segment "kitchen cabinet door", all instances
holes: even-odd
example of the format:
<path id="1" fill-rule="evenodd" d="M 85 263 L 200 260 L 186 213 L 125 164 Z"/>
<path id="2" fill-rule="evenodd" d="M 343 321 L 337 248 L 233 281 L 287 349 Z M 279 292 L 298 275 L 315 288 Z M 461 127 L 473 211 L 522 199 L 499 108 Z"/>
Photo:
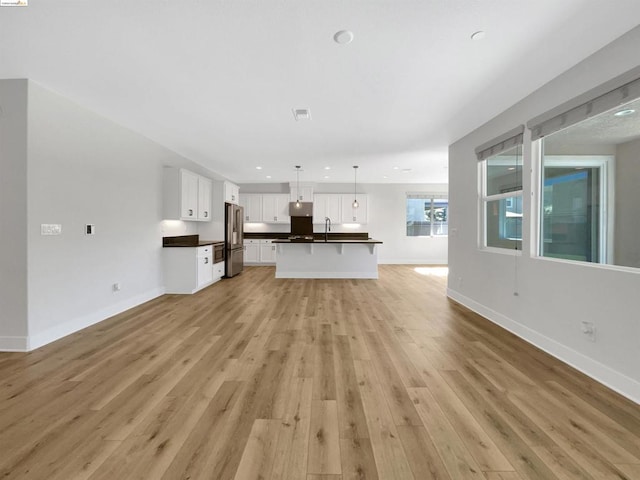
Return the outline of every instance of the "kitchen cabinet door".
<path id="1" fill-rule="evenodd" d="M 271 240 L 260 240 L 260 263 L 273 264 L 276 262 L 276 244 L 273 244 Z"/>
<path id="2" fill-rule="evenodd" d="M 244 264 L 256 264 L 260 262 L 260 245 L 259 240 L 245 240 L 243 245 L 244 251 Z"/>
<path id="3" fill-rule="evenodd" d="M 197 273 L 197 287 L 199 288 L 213 282 L 213 270 L 212 257 L 210 252 L 205 255 L 198 255 L 197 260 L 198 260 Z"/>
<path id="4" fill-rule="evenodd" d="M 214 282 L 220 280 L 225 274 L 225 262 L 224 261 L 213 264 L 213 280 Z"/>
<path id="5" fill-rule="evenodd" d="M 212 181 L 204 177 L 198 177 L 198 220 L 205 221 L 211 221 L 211 213 L 212 191 Z"/>
<path id="6" fill-rule="evenodd" d="M 231 182 L 226 181 L 223 183 L 224 195 L 224 202 L 239 205 L 239 187 Z"/>
<path id="7" fill-rule="evenodd" d="M 368 196 L 365 194 L 357 194 L 357 200 L 360 206 L 357 208 L 353 208 L 352 205 L 354 198 L 354 194 L 342 194 L 342 223 L 351 223 L 366 224 L 368 221 Z"/>
<path id="8" fill-rule="evenodd" d="M 262 194 L 262 221 L 266 223 L 289 223 L 290 219 L 289 212 L 289 195 L 285 194 Z"/>
<path id="9" fill-rule="evenodd" d="M 181 200 L 181 219 L 196 220 L 198 217 L 198 184 L 199 176 L 189 171 L 180 168 Z"/>
<path id="10" fill-rule="evenodd" d="M 342 194 L 314 194 L 314 223 L 319 224 L 324 223 L 326 217 L 330 218 L 332 223 L 342 223 L 342 213 L 341 209 L 342 203 Z"/>
<path id="11" fill-rule="evenodd" d="M 212 194 L 213 182 L 209 179 L 184 169 L 165 166 L 163 174 L 163 218 L 170 220 L 205 221 L 211 221 Z"/>
<path id="12" fill-rule="evenodd" d="M 261 194 L 241 194 L 240 197 L 240 204 L 244 209 L 244 222 L 263 222 L 263 216 L 262 212 L 263 208 L 263 200 Z"/>
<path id="13" fill-rule="evenodd" d="M 302 202 L 313 202 L 313 190 L 314 192 L 313 186 L 308 186 L 300 185 L 299 190 L 294 184 L 290 186 L 290 201 L 295 202 L 298 198 Z"/>

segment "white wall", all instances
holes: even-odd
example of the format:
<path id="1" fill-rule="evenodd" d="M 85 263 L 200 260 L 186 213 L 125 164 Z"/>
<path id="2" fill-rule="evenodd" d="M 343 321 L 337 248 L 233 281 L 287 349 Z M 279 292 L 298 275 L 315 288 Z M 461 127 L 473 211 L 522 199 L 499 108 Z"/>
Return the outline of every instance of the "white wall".
<path id="1" fill-rule="evenodd" d="M 25 193 L 27 188 L 27 82 L 23 80 L 1 80 L 0 85 L 0 347 L 9 350 L 24 350 L 26 346 L 27 326 L 25 321 L 27 314 L 27 202 Z"/>
<path id="2" fill-rule="evenodd" d="M 147 139 L 85 109 L 31 82 L 21 81 L 28 100 L 19 109 L 12 109 L 2 118 L 18 130 L 17 138 L 27 140 L 28 155 L 15 155 L 11 170 L 2 165 L 2 182 L 10 172 L 16 183 L 12 190 L 19 193 L 9 199 L 20 213 L 20 203 L 27 205 L 17 219 L 0 212 L 4 237 L 6 221 L 12 231 L 23 229 L 22 242 L 2 242 L 3 258 L 23 258 L 25 247 L 28 252 L 28 264 L 22 261 L 22 269 L 9 270 L 2 264 L 2 278 L 10 270 L 13 290 L 23 281 L 28 287 L 28 316 L 26 307 L 16 312 L 17 328 L 3 330 L 0 335 L 19 335 L 23 349 L 33 349 L 164 293 L 161 258 L 162 236 L 168 234 L 197 233 L 199 226 L 185 222 L 170 224 L 162 221 L 162 173 L 164 165 L 181 166 L 208 176 L 210 172 Z M 41 223 L 62 223 L 62 236 L 40 236 Z M 96 224 L 96 233 L 93 237 L 83 234 L 86 223 Z M 0 349 L 10 349 L 9 340 L 0 338 Z M 112 284 L 121 283 L 121 291 L 113 293 Z M 19 153 L 20 145 L 15 140 L 10 142 Z"/>
<path id="3" fill-rule="evenodd" d="M 450 146 L 450 179 L 449 295 L 462 303 L 631 398 L 640 401 L 640 325 L 637 318 L 640 307 L 640 271 L 630 271 L 616 267 L 606 267 L 536 258 L 532 230 L 525 227 L 522 257 L 478 250 L 478 171 L 474 148 L 528 120 L 638 65 L 637 47 L 640 43 L 640 26 L 546 85 L 483 126 Z M 524 222 L 532 218 L 532 175 L 524 174 Z M 580 331 L 582 320 L 596 323 L 596 342 L 591 342 Z M 529 133 L 525 130 L 524 172 L 529 172 L 532 166 Z"/>
<path id="4" fill-rule="evenodd" d="M 378 250 L 378 263 L 407 264 L 446 264 L 448 246 L 447 237 L 406 237 L 406 196 L 408 192 L 446 193 L 449 187 L 445 184 L 359 184 L 357 192 L 368 194 L 368 223 L 355 228 L 336 224 L 332 226 L 332 232 L 368 232 L 370 237 L 383 241 Z M 241 184 L 241 193 L 288 193 L 288 186 L 282 187 L 286 184 Z M 316 184 L 313 193 L 351 193 L 353 187 L 349 184 L 328 183 Z M 289 225 L 260 224 L 244 228 L 248 232 L 290 232 Z M 314 224 L 314 232 L 324 232 L 324 222 Z"/>
<path id="5" fill-rule="evenodd" d="M 636 267 L 640 268 L 640 218 L 638 209 L 640 204 L 640 139 L 619 145 L 616 152 L 615 217 L 615 234 L 614 238 L 615 250 L 615 264 Z"/>

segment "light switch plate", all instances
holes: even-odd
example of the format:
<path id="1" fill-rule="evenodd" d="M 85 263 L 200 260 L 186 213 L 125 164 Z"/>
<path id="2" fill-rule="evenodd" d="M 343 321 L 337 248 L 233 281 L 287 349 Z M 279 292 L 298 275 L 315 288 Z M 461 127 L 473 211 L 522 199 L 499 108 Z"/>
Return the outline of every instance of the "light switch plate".
<path id="1" fill-rule="evenodd" d="M 85 235 L 95 235 L 95 225 L 93 224 L 86 224 L 85 229 Z"/>
<path id="2" fill-rule="evenodd" d="M 62 231 L 62 225 L 60 224 L 41 224 L 41 235 L 61 235 Z"/>

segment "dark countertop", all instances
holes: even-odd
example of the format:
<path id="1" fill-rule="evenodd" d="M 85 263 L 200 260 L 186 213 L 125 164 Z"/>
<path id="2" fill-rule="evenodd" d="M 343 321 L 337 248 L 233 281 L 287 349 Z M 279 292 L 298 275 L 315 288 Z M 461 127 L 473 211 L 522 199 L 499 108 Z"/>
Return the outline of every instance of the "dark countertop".
<path id="1" fill-rule="evenodd" d="M 187 247 L 191 248 L 204 246 L 211 245 L 224 245 L 224 241 L 218 241 L 200 240 L 198 235 L 187 235 L 183 236 L 163 237 L 163 247 Z"/>
<path id="2" fill-rule="evenodd" d="M 276 232 L 272 233 L 266 232 L 244 232 L 244 238 L 248 240 L 251 239 L 270 239 L 287 240 L 292 234 L 289 232 Z M 331 240 L 366 240 L 369 238 L 369 234 L 365 232 L 333 233 L 329 232 L 327 237 Z M 320 240 L 324 241 L 324 233 L 314 233 L 313 235 L 315 240 Z"/>
<path id="3" fill-rule="evenodd" d="M 297 240 L 281 239 L 273 240 L 273 243 L 280 243 L 287 244 L 291 243 L 296 244 L 305 244 L 303 243 L 312 244 L 382 244 L 383 242 L 378 240 L 372 239 L 345 239 L 341 240 L 337 239 L 330 239 L 327 241 L 315 238 L 317 239 L 311 240 Z"/>

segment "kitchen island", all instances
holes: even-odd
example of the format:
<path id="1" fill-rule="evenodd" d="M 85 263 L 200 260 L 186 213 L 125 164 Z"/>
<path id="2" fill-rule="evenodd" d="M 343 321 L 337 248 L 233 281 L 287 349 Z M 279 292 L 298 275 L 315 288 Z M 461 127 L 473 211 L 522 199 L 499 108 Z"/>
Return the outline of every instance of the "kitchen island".
<path id="1" fill-rule="evenodd" d="M 322 240 L 316 239 L 306 241 L 284 240 L 274 240 L 273 244 L 277 245 L 276 266 L 276 278 L 335 278 L 378 279 L 377 245 L 382 244 L 381 241 L 371 239 L 353 240 Z"/>

